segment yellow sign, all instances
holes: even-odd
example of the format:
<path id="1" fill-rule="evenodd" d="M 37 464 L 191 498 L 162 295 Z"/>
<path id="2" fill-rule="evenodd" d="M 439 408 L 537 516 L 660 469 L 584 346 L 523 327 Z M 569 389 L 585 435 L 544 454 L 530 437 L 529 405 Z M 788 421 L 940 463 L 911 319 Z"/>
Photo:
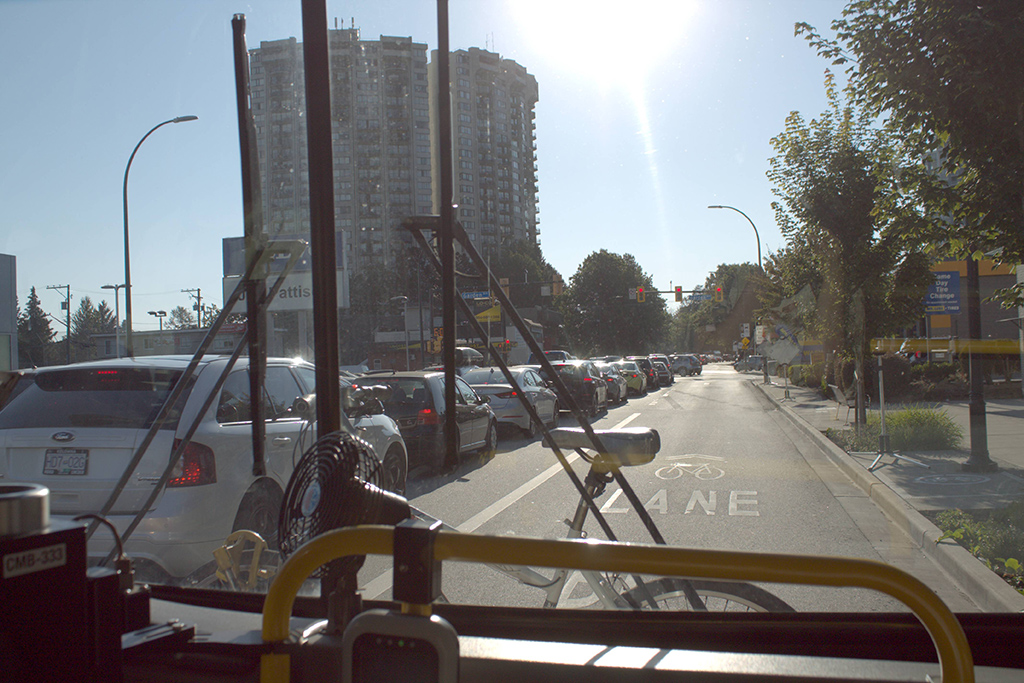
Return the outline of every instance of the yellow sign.
<path id="1" fill-rule="evenodd" d="M 742 341 L 742 347 L 745 348 L 750 344 L 750 339 L 748 338 L 743 338 Z"/>
<path id="2" fill-rule="evenodd" d="M 501 322 L 501 317 L 500 306 L 495 305 L 490 308 L 483 311 L 475 316 L 478 321 L 483 322 Z"/>

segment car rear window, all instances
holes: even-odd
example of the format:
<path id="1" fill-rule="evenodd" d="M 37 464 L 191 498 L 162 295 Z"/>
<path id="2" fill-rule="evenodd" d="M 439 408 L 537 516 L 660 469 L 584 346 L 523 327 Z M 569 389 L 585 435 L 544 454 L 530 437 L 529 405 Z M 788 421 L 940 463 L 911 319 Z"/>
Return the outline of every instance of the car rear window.
<path id="1" fill-rule="evenodd" d="M 384 400 L 385 412 L 392 417 L 411 415 L 429 407 L 433 407 L 433 402 L 426 380 L 415 378 L 406 379 L 400 378 L 386 379 L 375 377 L 372 383 L 376 385 L 385 385 L 391 389 L 391 395 Z"/>
<path id="2" fill-rule="evenodd" d="M 31 428 L 105 427 L 136 429 L 149 428 L 182 373 L 178 370 L 142 368 L 91 368 L 62 370 L 36 374 L 27 385 L 0 410 L 0 429 Z M 161 427 L 170 430 L 176 427 L 186 396 L 181 396 Z"/>

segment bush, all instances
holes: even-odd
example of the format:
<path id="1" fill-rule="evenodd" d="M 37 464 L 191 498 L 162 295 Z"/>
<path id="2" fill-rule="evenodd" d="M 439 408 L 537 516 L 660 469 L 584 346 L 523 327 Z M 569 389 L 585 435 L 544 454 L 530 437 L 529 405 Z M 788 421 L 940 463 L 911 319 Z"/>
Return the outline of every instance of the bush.
<path id="1" fill-rule="evenodd" d="M 954 450 L 959 448 L 963 438 L 963 430 L 939 407 L 910 406 L 886 413 L 886 425 L 891 449 L 898 451 Z M 867 424 L 861 427 L 859 434 L 852 430 L 828 430 L 825 435 L 845 450 L 856 452 L 872 452 L 877 450 L 881 431 L 880 416 L 876 413 L 869 413 Z"/>
<path id="2" fill-rule="evenodd" d="M 883 372 L 885 397 L 887 401 L 898 400 L 906 395 L 910 391 L 912 376 L 910 363 L 904 356 L 896 354 L 887 354 L 882 357 L 882 368 Z M 873 396 L 880 395 L 876 388 L 869 391 Z M 877 373 L 874 373 L 872 385 L 877 382 Z"/>
<path id="3" fill-rule="evenodd" d="M 958 509 L 942 511 L 936 516 L 936 524 L 944 532 L 940 540 L 952 538 L 982 560 L 992 569 L 1024 594 L 1024 570 L 1021 563 L 1024 558 L 1024 501 L 1017 501 L 1002 509 L 989 511 L 964 512 Z"/>
<path id="4" fill-rule="evenodd" d="M 798 364 L 794 365 L 790 365 L 788 369 L 788 378 L 790 383 L 799 386 L 806 386 L 806 373 L 809 366 L 802 364 Z"/>

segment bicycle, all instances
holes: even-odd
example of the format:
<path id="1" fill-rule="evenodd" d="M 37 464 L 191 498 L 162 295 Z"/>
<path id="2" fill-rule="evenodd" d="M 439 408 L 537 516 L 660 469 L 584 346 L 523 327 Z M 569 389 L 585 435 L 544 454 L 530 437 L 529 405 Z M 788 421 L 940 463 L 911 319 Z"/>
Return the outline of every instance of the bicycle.
<path id="1" fill-rule="evenodd" d="M 705 611 L 755 611 L 793 612 L 793 608 L 780 598 L 760 587 L 749 583 L 672 577 L 643 578 L 633 575 L 559 569 L 551 576 L 547 576 L 528 566 L 487 565 L 527 586 L 545 591 L 544 608 L 599 606 L 608 609 L 655 609 Z M 655 430 L 647 428 L 628 428 L 616 430 L 594 430 L 606 451 L 596 453 L 583 429 L 561 428 L 548 431 L 552 441 L 545 440 L 544 446 L 576 450 L 591 464 L 583 483 L 587 496 L 581 494 L 571 521 L 566 519 L 569 528 L 567 539 L 585 539 L 584 526 L 591 507 L 586 500 L 597 501 L 620 468 L 651 463 L 660 446 L 660 438 Z M 233 566 L 220 565 L 218 579 L 240 577 L 228 583 L 231 588 L 253 575 L 253 569 L 238 565 L 243 556 L 236 552 L 229 555 L 222 552 L 217 555 L 222 560 L 229 558 L 236 560 Z M 440 522 L 444 531 L 458 532 L 456 528 L 410 506 L 413 516 L 431 523 Z M 586 582 L 593 593 L 589 598 L 567 598 L 580 582 Z M 276 553 L 268 554 L 268 559 L 276 559 Z"/>
<path id="2" fill-rule="evenodd" d="M 725 471 L 706 462 L 699 464 L 687 462 L 677 462 L 655 471 L 655 476 L 664 480 L 673 480 L 688 472 L 694 475 L 698 480 L 714 480 L 725 476 Z M 667 460 L 678 460 L 692 458 L 697 458 L 724 462 L 724 458 L 714 456 L 695 454 L 669 456 Z"/>

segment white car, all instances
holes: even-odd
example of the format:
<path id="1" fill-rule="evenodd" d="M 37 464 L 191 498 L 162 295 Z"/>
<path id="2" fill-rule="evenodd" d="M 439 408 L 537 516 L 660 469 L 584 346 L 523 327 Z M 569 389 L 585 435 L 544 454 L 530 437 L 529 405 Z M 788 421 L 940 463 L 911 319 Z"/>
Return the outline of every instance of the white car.
<path id="1" fill-rule="evenodd" d="M 478 368 L 469 371 L 462 376 L 479 396 L 486 397 L 499 425 L 514 425 L 531 438 L 537 434 L 540 425 L 535 424 L 522 405 L 516 392 L 521 390 L 532 405 L 540 418 L 549 428 L 554 428 L 558 424 L 559 408 L 556 395 L 533 368 L 524 366 L 516 366 L 508 369 L 518 384 L 515 388 L 509 384 L 500 369 L 496 367 Z"/>
<path id="2" fill-rule="evenodd" d="M 307 415 L 315 385 L 315 366 L 297 359 L 268 359 L 264 388 L 265 430 L 265 475 L 254 475 L 247 358 L 238 359 L 207 411 L 199 413 L 229 361 L 227 357 L 207 356 L 201 361 L 185 393 L 157 433 L 107 517 L 123 533 L 152 494 L 175 448 L 198 418 L 197 427 L 171 477 L 125 545 L 141 579 L 165 582 L 181 579 L 212 559 L 212 552 L 234 530 L 249 529 L 262 534 L 274 548 L 282 494 L 297 460 L 316 438 Z M 49 487 L 51 512 L 58 517 L 100 512 L 190 359 L 183 356 L 154 356 L 42 368 L 26 372 L 0 413 L 0 479 L 9 482 L 31 482 Z M 403 492 L 408 458 L 400 432 L 377 400 L 349 409 L 358 435 L 371 444 L 387 473 L 385 486 Z M 104 558 L 112 546 L 112 536 L 101 526 L 89 541 L 90 558 Z"/>

